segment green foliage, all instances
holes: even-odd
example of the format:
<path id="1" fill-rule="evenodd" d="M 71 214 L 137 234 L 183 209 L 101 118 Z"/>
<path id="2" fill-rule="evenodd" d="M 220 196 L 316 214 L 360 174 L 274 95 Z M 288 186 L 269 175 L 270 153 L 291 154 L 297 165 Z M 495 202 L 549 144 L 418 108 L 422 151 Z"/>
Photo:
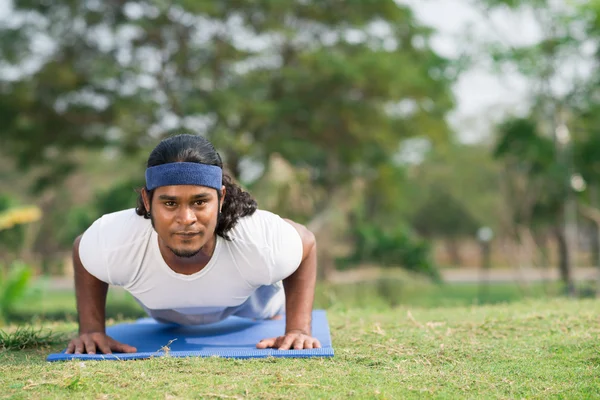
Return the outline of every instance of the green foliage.
<path id="1" fill-rule="evenodd" d="M 390 267 L 400 267 L 426 275 L 436 280 L 440 279 L 439 271 L 431 259 L 431 249 L 428 242 L 417 237 L 404 227 L 400 226 L 385 230 L 377 224 L 362 222 L 355 225 L 352 232 L 355 239 L 354 243 L 353 252 L 349 257 L 338 260 L 339 265 L 343 268 L 362 263 L 375 263 L 379 265 Z"/>
<path id="2" fill-rule="evenodd" d="M 63 225 L 56 228 L 60 241 L 63 246 L 69 246 L 73 244 L 75 238 L 81 234 L 98 218 L 93 206 L 86 206 L 80 206 L 72 207 L 68 212 L 63 222 Z"/>
<path id="3" fill-rule="evenodd" d="M 498 212 L 501 202 L 498 193 L 498 183 L 500 176 L 500 162 L 493 158 L 488 144 L 467 145 L 450 143 L 445 144 L 437 143 L 424 152 L 422 161 L 417 165 L 380 164 L 371 170 L 375 177 L 368 183 L 366 200 L 364 206 L 365 217 L 373 223 L 388 227 L 391 221 L 405 221 L 419 234 L 429 237 L 445 237 L 462 236 L 473 237 L 478 228 L 483 225 L 498 228 L 502 217 Z"/>
<path id="4" fill-rule="evenodd" d="M 581 32 L 586 30 L 593 15 L 576 1 L 570 2 L 557 2 L 550 0 L 479 0 L 473 3 L 482 7 L 485 15 L 489 17 L 490 12 L 498 10 L 508 11 L 514 15 L 522 15 L 526 13 L 527 17 L 542 35 L 536 42 L 522 45 L 512 45 L 509 40 L 502 40 L 497 42 L 485 43 L 481 54 L 489 54 L 493 62 L 497 73 L 502 74 L 506 72 L 505 66 L 509 66 L 527 78 L 534 81 L 542 81 L 546 83 L 533 90 L 535 95 L 550 96 L 547 100 L 555 100 L 551 86 L 547 83 L 561 79 L 578 80 L 564 70 L 564 66 L 580 60 L 587 62 L 581 50 L 583 45 L 587 38 Z"/>
<path id="5" fill-rule="evenodd" d="M 563 157 L 560 157 L 552 140 L 539 132 L 537 125 L 532 119 L 517 118 L 504 120 L 497 129 L 500 134 L 494 155 L 505 162 L 508 192 L 506 201 L 511 204 L 512 216 L 514 223 L 551 225 L 555 224 L 564 204 L 569 189 L 566 184 L 569 172 L 569 168 Z"/>
<path id="6" fill-rule="evenodd" d="M 138 192 L 136 190 L 143 187 L 145 183 L 142 179 L 134 179 L 125 181 L 119 182 L 105 190 L 99 191 L 95 197 L 94 204 L 94 208 L 99 216 L 100 215 L 135 207 L 138 196 Z"/>
<path id="7" fill-rule="evenodd" d="M 96 192 L 91 203 L 82 206 L 72 207 L 68 212 L 65 220 L 57 229 L 62 244 L 66 246 L 71 245 L 76 237 L 81 234 L 98 218 L 105 214 L 135 207 L 138 195 L 136 189 L 143 187 L 144 183 L 136 179 L 119 182 L 108 188 Z"/>
<path id="8" fill-rule="evenodd" d="M 497 155 L 505 161 L 506 173 L 504 196 L 511 213 L 509 223 L 512 236 L 521 240 L 526 230 L 543 235 L 553 234 L 558 243 L 561 276 L 570 292 L 574 291 L 570 276 L 571 262 L 576 260 L 576 240 L 567 228 L 576 224 L 576 198 L 572 192 L 571 181 L 580 171 L 593 182 L 599 181 L 590 167 L 584 164 L 591 157 L 582 149 L 588 142 L 594 148 L 594 141 L 589 139 L 595 134 L 597 124 L 593 111 L 597 104 L 598 66 L 596 59 L 600 37 L 596 27 L 599 10 L 594 3 L 581 1 L 561 2 L 546 0 L 521 0 L 517 1 L 479 0 L 479 4 L 489 7 L 489 11 L 501 8 L 515 15 L 526 13 L 540 35 L 536 42 L 513 46 L 506 41 L 489 42 L 494 68 L 501 77 L 507 70 L 516 71 L 528 81 L 532 106 L 525 118 L 508 117 L 499 130 L 500 138 Z M 592 65 L 591 74 L 575 72 L 571 66 Z M 590 202 L 595 195 L 579 196 L 579 202 L 586 197 Z M 576 162 L 574 155 L 585 156 Z M 587 112 L 592 118 L 581 118 Z"/>
<path id="9" fill-rule="evenodd" d="M 472 237 L 481 225 L 471 214 L 462 203 L 457 200 L 443 189 L 438 189 L 434 187 L 430 189 L 430 196 L 417 210 L 411 221 L 413 228 L 420 234 L 429 237 L 454 237 L 467 236 Z"/>
<path id="10" fill-rule="evenodd" d="M 585 100 L 589 100 L 576 109 L 575 114 L 577 118 L 578 134 L 575 138 L 573 159 L 576 165 L 577 170 L 589 184 L 598 186 L 600 183 L 600 159 L 597 154 L 600 154 L 600 133 L 597 126 L 600 122 L 600 102 L 590 99 Z M 597 86 L 591 89 L 590 97 L 597 90 Z"/>
<path id="11" fill-rule="evenodd" d="M 25 230 L 24 225 L 18 224 L 8 229 L 0 229 L 0 253 L 9 254 L 15 254 L 20 250 L 23 243 Z M 5 194 L 0 194 L 0 214 L 4 211 L 8 210 L 14 207 L 18 204 L 16 200 Z"/>
<path id="12" fill-rule="evenodd" d="M 4 323 L 7 316 L 19 303 L 24 301 L 31 295 L 30 284 L 32 273 L 32 268 L 21 262 L 15 261 L 7 268 L 0 268 L 0 324 Z"/>
<path id="13" fill-rule="evenodd" d="M 347 7 L 333 0 L 319 2 L 262 0 L 249 3 L 234 1 L 211 6 L 183 0 L 167 3 L 144 1 L 135 3 L 139 12 L 132 14 L 130 3 L 106 2 L 89 7 L 62 0 L 48 7 L 42 2 L 16 2 L 16 13 L 34 13 L 43 23 L 26 20 L 18 32 L 27 41 L 34 33 L 46 35 L 55 45 L 55 49 L 37 71 L 3 83 L 0 93 L 0 116 L 4 126 L 1 144 L 21 162 L 21 167 L 44 164 L 48 171 L 39 181 L 42 185 L 51 183 L 50 177 L 65 176 L 75 164 L 73 149 L 111 146 L 126 154 L 137 151 L 160 138 L 194 124 L 192 120 L 203 120 L 200 132 L 213 141 L 236 176 L 241 172 L 240 161 L 246 157 L 264 163 L 272 152 L 279 152 L 295 165 L 307 165 L 318 170 L 313 176 L 317 184 L 328 186 L 345 184 L 362 167 L 383 161 L 379 154 L 392 155 L 401 139 L 422 131 L 441 141 L 450 133 L 443 116 L 454 106 L 451 85 L 458 73 L 456 65 L 435 53 L 428 44 L 433 30 L 416 22 L 409 8 L 392 0 L 358 1 Z M 388 107 L 404 101 L 414 104 L 414 113 L 388 113 Z M 13 54 L 11 43 L 0 41 L 0 54 Z M 18 58 L 25 59 L 33 50 L 24 45 Z M 111 45 L 97 38 L 101 36 L 113 39 Z M 163 127 L 164 117 L 171 117 L 169 127 Z"/>
<path id="14" fill-rule="evenodd" d="M 452 230 L 459 236 L 472 236 L 482 224 L 498 231 L 504 216 L 498 211 L 502 209 L 502 199 L 499 195 L 500 182 L 502 177 L 501 167 L 502 163 L 493 157 L 491 146 L 486 143 L 470 144 L 449 143 L 435 146 L 427 153 L 422 163 L 411 168 L 407 174 L 410 178 L 406 183 L 402 182 L 397 190 L 410 211 L 402 218 L 411 222 L 419 233 L 425 234 L 429 233 L 441 236 L 453 235 Z M 429 219 L 428 212 L 432 214 Z"/>
<path id="15" fill-rule="evenodd" d="M 451 133 L 445 117 L 455 104 L 451 88 L 461 70 L 458 64 L 436 53 L 429 43 L 434 30 L 417 22 L 410 8 L 393 0 L 339 2 L 335 0 L 317 1 L 228 1 L 215 4 L 193 1 L 84 2 L 75 4 L 70 0 L 58 0 L 49 5 L 42 1 L 16 1 L 14 9 L 23 22 L 18 29 L 0 27 L 0 56 L 16 68 L 35 54 L 34 38 L 43 37 L 53 44 L 47 57 L 38 57 L 39 68 L 8 79 L 0 76 L 0 120 L 4 121 L 0 147 L 17 160 L 21 169 L 33 169 L 38 191 L 55 185 L 81 165 L 81 150 L 111 149 L 118 157 L 129 157 L 154 146 L 163 137 L 190 129 L 209 138 L 221 153 L 229 170 L 240 180 L 246 160 L 265 166 L 272 154 L 279 153 L 296 168 L 307 170 L 307 186 L 317 194 L 349 186 L 354 179 L 373 179 L 373 170 L 386 169 L 403 139 L 422 133 L 433 142 L 444 142 Z M 56 236 L 65 246 L 100 214 L 113 211 L 125 201 L 112 197 L 98 200 L 93 206 L 56 217 L 53 224 L 39 232 L 47 237 Z M 331 199 L 324 195 L 297 210 L 289 210 L 303 219 L 332 208 Z M 390 174 L 378 180 L 389 185 L 394 178 Z M 59 243 L 46 243 L 46 247 L 54 251 Z M 402 111 L 402 104 L 409 104 L 410 111 Z M 375 217 L 385 219 L 384 212 Z M 385 201 L 393 206 L 392 197 Z"/>
<path id="16" fill-rule="evenodd" d="M 536 6 L 543 6 L 547 5 L 548 1 L 546 0 L 480 0 L 483 4 L 490 8 L 499 7 L 504 7 L 512 9 L 518 9 L 519 7 Z"/>
<path id="17" fill-rule="evenodd" d="M 509 118 L 501 123 L 498 129 L 500 135 L 496 147 L 494 154 L 496 158 L 509 158 L 519 165 L 520 169 L 533 175 L 543 175 L 548 169 L 551 164 L 555 163 L 557 159 L 557 155 L 554 144 L 550 138 L 545 137 L 540 134 L 536 122 L 529 118 Z"/>

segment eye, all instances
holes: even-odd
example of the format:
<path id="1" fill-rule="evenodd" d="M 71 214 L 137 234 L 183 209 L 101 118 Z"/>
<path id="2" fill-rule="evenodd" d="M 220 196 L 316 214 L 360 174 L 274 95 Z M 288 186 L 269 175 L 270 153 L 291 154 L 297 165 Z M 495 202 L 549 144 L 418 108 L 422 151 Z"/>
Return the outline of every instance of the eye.
<path id="1" fill-rule="evenodd" d="M 196 200 L 194 203 L 194 205 L 201 206 L 205 204 L 207 202 L 204 200 Z"/>
<path id="2" fill-rule="evenodd" d="M 177 204 L 173 201 L 167 201 L 163 203 L 165 204 L 164 205 L 168 207 L 173 207 Z"/>

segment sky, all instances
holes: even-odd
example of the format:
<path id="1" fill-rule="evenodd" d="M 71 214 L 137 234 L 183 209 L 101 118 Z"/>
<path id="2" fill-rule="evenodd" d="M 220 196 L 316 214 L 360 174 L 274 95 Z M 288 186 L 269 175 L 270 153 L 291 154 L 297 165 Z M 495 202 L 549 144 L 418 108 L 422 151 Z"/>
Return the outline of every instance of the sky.
<path id="1" fill-rule="evenodd" d="M 497 12 L 488 19 L 471 5 L 469 0 L 404 0 L 399 2 L 410 5 L 419 21 L 424 24 L 433 27 L 436 31 L 431 44 L 438 54 L 451 58 L 456 57 L 474 45 L 465 36 L 468 30 L 478 39 L 500 40 L 513 45 L 525 45 L 535 43 L 540 37 L 540 33 L 532 22 L 531 16 L 524 13 L 516 19 L 512 14 L 509 18 L 504 12 Z M 491 122 L 498 119 L 506 113 L 523 111 L 527 106 L 528 96 L 528 84 L 516 74 L 498 76 L 492 73 L 485 66 L 476 64 L 460 76 L 454 88 L 458 108 L 448 117 L 463 142 L 475 142 L 489 134 Z"/>
<path id="2" fill-rule="evenodd" d="M 530 44 L 539 39 L 540 34 L 530 16 L 525 13 L 517 17 L 497 12 L 487 19 L 470 5 L 471 0 L 395 0 L 410 6 L 421 23 L 433 27 L 436 31 L 431 44 L 439 54 L 452 58 L 456 57 L 473 46 L 472 41 L 465 38 L 465 33 L 468 29 L 479 39 L 500 39 L 513 45 Z M 457 106 L 449 117 L 450 122 L 463 142 L 477 142 L 488 135 L 492 121 L 501 117 L 504 113 L 523 110 L 527 106 L 528 92 L 527 82 L 513 74 L 497 76 L 481 65 L 475 65 L 462 74 L 454 88 Z M 0 0 L 0 24 L 10 13 L 10 0 Z"/>

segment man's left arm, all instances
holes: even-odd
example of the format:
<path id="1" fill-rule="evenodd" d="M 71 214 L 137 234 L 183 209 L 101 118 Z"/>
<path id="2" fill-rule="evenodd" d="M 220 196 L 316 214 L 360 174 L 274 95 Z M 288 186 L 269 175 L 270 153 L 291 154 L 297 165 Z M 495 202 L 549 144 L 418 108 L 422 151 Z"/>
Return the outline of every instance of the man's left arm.
<path id="1" fill-rule="evenodd" d="M 288 219 L 283 219 L 297 230 L 302 240 L 303 254 L 300 264 L 296 271 L 283 280 L 284 289 L 286 298 L 286 326 L 285 335 L 263 340 L 257 344 L 257 348 L 265 348 L 272 347 L 280 350 L 321 348 L 321 343 L 311 334 L 312 312 L 317 272 L 317 254 L 316 241 L 313 233 L 304 226 Z"/>

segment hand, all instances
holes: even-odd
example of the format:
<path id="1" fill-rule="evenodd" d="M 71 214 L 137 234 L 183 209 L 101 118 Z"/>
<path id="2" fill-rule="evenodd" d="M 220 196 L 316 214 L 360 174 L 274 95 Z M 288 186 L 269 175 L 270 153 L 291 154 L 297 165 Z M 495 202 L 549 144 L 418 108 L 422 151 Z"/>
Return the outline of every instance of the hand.
<path id="1" fill-rule="evenodd" d="M 137 348 L 119 342 L 100 332 L 96 332 L 90 333 L 81 334 L 78 338 L 72 339 L 68 345 L 66 352 L 68 354 L 83 354 L 87 352 L 87 354 L 96 354 L 97 350 L 104 354 L 111 354 L 113 350 L 122 353 L 132 353 L 137 351 Z"/>
<path id="2" fill-rule="evenodd" d="M 286 350 L 293 349 L 298 350 L 305 349 L 320 348 L 321 346 L 319 340 L 299 330 L 293 330 L 288 332 L 283 336 L 261 340 L 256 346 L 258 349 L 272 348 L 276 348 L 279 350 Z"/>

